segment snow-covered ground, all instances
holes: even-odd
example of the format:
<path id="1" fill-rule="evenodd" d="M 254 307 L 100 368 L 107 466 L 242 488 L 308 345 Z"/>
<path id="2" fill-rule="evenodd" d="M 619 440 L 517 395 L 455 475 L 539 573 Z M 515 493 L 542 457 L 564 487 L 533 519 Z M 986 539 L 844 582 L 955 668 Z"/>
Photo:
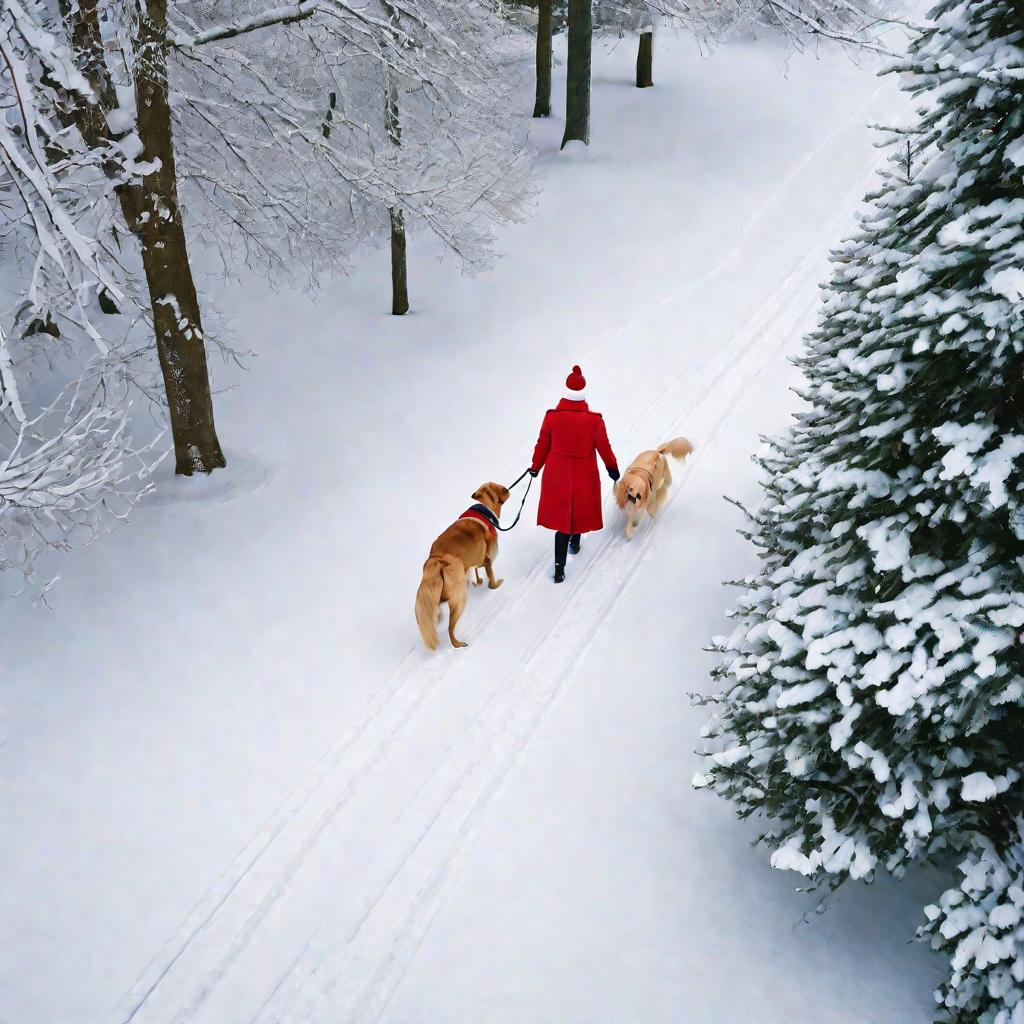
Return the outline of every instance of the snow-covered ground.
<path id="1" fill-rule="evenodd" d="M 735 44 L 704 60 L 689 42 L 658 39 L 653 91 L 631 88 L 632 43 L 596 55 L 593 146 L 586 154 L 558 154 L 559 120 L 535 125 L 542 193 L 534 219 L 503 234 L 504 261 L 484 279 L 463 280 L 422 241 L 411 246 L 412 316 L 391 319 L 383 253 L 316 297 L 235 287 L 219 297 L 257 358 L 216 405 L 231 468 L 202 483 L 167 481 L 123 529 L 64 560 L 49 611 L 9 602 L 3 616 L 0 1018 L 5 1024 L 209 1024 L 571 1022 L 729 1024 L 906 1024 L 929 1019 L 940 966 L 909 939 L 931 888 L 926 878 L 843 890 L 822 918 L 792 876 L 772 871 L 728 806 L 690 789 L 704 710 L 692 707 L 687 692 L 708 689 L 706 641 L 724 628 L 730 595 L 719 583 L 751 569 L 755 559 L 723 494 L 754 500 L 757 435 L 781 429 L 795 403 L 790 355 L 812 319 L 828 248 L 847 227 L 879 156 L 866 124 L 898 109 L 894 84 L 830 51 L 791 60 L 766 42 Z M 526 520 L 502 541 L 499 591 L 473 591 L 462 631 L 468 650 L 424 653 L 411 618 L 413 597 L 430 540 L 465 507 L 479 482 L 514 479 L 528 462 L 537 427 L 573 362 L 582 364 L 620 460 L 682 432 L 698 446 L 658 524 L 625 544 L 606 500 L 607 530 L 587 538 L 562 588 L 550 584 L 551 535 Z"/>

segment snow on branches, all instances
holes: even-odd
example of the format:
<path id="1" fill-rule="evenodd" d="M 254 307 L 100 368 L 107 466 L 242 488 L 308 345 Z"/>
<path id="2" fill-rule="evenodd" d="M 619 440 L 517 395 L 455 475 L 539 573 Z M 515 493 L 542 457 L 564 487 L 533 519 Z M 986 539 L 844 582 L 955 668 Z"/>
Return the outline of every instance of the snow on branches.
<path id="1" fill-rule="evenodd" d="M 1016 821 L 1014 842 L 1002 849 L 984 836 L 976 836 L 971 850 L 958 869 L 962 877 L 960 884 L 943 893 L 937 905 L 924 908 L 928 923 L 921 929 L 920 937 L 929 941 L 933 949 L 948 955 L 951 966 L 950 974 L 937 996 L 948 1020 L 987 1024 L 1018 1024 L 1024 1017 L 1024 849 L 1021 838 L 1021 820 Z"/>
<path id="2" fill-rule="evenodd" d="M 827 39 L 854 50 L 865 50 L 885 55 L 891 55 L 890 51 L 873 37 L 873 30 L 889 22 L 891 9 L 896 5 L 885 0 L 779 0 L 733 0 L 741 24 L 766 27 L 779 33 L 797 50 L 803 49 L 808 39 Z"/>
<path id="3" fill-rule="evenodd" d="M 151 445 L 141 449 L 135 445 L 129 432 L 127 410 L 122 404 L 106 402 L 101 388 L 89 397 L 81 395 L 81 381 L 31 418 L 0 415 L 0 552 L 0 576 L 16 593 L 27 584 L 44 596 L 52 582 L 40 577 L 37 561 L 45 551 L 65 552 L 92 540 L 115 519 L 123 519 L 149 488 L 149 479 L 155 460 Z"/>
<path id="4" fill-rule="evenodd" d="M 895 3 L 888 0 L 844 0 L 840 4 L 830 0 L 729 0 L 722 2 L 703 0 L 595 0 L 595 24 L 614 27 L 620 31 L 642 31 L 660 23 L 690 32 L 702 43 L 713 43 L 736 33 L 765 30 L 780 35 L 793 49 L 802 50 L 812 39 L 828 39 L 854 51 L 868 51 L 886 55 L 890 52 L 875 38 L 875 29 L 888 23 Z"/>
<path id="5" fill-rule="evenodd" d="M 64 550 L 90 539 L 114 518 L 123 517 L 145 490 L 152 450 L 136 447 L 129 432 L 120 362 L 94 317 L 100 291 L 112 302 L 126 301 L 120 265 L 103 233 L 110 222 L 96 193 L 108 180 L 102 165 L 118 165 L 117 175 L 126 179 L 139 172 L 129 148 L 101 153 L 90 150 L 63 116 L 63 97 L 91 97 L 93 89 L 37 3 L 6 0 L 0 9 L 0 93 L 5 97 L 0 113 L 0 190 L 8 214 L 3 231 L 4 253 L 8 255 L 21 290 L 2 296 L 9 309 L 0 312 L 0 580 L 5 590 L 19 590 L 24 582 L 46 591 L 36 563 L 44 550 Z"/>
<path id="6" fill-rule="evenodd" d="M 384 239 L 390 210 L 398 208 L 439 237 L 472 270 L 487 266 L 493 258 L 493 228 L 500 221 L 521 218 L 531 190 L 526 150 L 518 136 L 510 93 L 516 77 L 499 44 L 506 27 L 482 4 L 454 0 L 353 4 L 321 0 L 311 12 L 308 3 L 276 8 L 282 20 L 273 33 L 250 31 L 270 16 L 256 5 L 225 0 L 214 4 L 178 3 L 174 10 L 175 131 L 184 202 L 192 208 L 194 229 L 205 245 L 220 252 L 226 269 L 242 262 L 279 278 L 328 275 L 344 270 L 354 246 Z M 399 84 L 402 146 L 394 146 L 385 125 L 385 94 L 389 74 Z"/>
<path id="7" fill-rule="evenodd" d="M 1024 711 L 1024 304 L 1019 269 L 1024 248 L 1024 39 L 1015 2 L 946 0 L 931 13 L 931 24 L 893 69 L 918 100 L 918 123 L 900 141 L 855 235 L 838 249 L 819 319 L 801 362 L 809 407 L 761 461 L 766 473 L 764 502 L 750 517 L 749 531 L 764 560 L 760 573 L 743 581 L 732 635 L 717 641 L 723 696 L 708 730 L 707 767 L 699 782 L 737 803 L 741 814 L 765 813 L 772 821 L 761 839 L 773 849 L 772 863 L 828 885 L 885 871 L 900 875 L 911 862 L 940 858 L 965 845 L 990 842 L 1002 857 L 1015 841 L 1008 826 L 1022 807 L 1021 746 Z"/>
<path id="8" fill-rule="evenodd" d="M 500 48 L 501 27 L 491 10 L 473 0 L 396 0 L 392 3 L 307 0 L 275 5 L 253 0 L 150 0 L 145 6 L 118 0 L 4 0 L 0 14 L 0 201 L 12 208 L 2 239 L 15 291 L 0 295 L 0 390 L 10 435 L 0 439 L 0 458 L 56 485 L 61 474 L 37 473 L 48 456 L 76 463 L 70 452 L 87 437 L 111 449 L 104 473 L 69 469 L 89 486 L 64 486 L 61 516 L 72 514 L 67 501 L 81 500 L 83 516 L 103 508 L 101 480 L 117 491 L 124 479 L 114 463 L 135 456 L 122 415 L 128 398 L 125 381 L 167 405 L 179 473 L 208 472 L 226 464 L 214 428 L 201 300 L 189 251 L 197 242 L 231 274 L 246 269 L 275 280 L 306 281 L 344 271 L 355 246 L 379 243 L 394 209 L 432 231 L 472 271 L 492 261 L 494 224 L 521 216 L 530 191 L 525 148 L 513 122 L 509 91 L 516 79 Z M 397 147 L 385 124 L 384 81 L 397 81 L 402 101 L 402 145 Z M 58 394 L 105 396 L 78 406 L 59 425 L 50 412 Z"/>

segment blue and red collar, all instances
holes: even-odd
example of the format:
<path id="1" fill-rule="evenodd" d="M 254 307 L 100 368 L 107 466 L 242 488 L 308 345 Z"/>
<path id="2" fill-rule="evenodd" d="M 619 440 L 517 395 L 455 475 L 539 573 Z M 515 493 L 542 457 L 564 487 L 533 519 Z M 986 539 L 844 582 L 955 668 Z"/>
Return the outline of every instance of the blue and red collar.
<path id="1" fill-rule="evenodd" d="M 498 532 L 499 522 L 497 515 L 489 508 L 485 505 L 478 503 L 473 505 L 462 514 L 458 519 L 475 519 L 484 523 L 492 534 L 496 537 Z"/>

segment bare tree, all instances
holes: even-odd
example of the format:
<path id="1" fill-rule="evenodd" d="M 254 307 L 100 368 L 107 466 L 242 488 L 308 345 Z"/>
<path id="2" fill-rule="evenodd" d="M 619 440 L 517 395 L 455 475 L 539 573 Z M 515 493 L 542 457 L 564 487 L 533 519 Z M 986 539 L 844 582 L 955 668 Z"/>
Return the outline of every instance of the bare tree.
<path id="1" fill-rule="evenodd" d="M 434 233 L 471 268 L 493 259 L 493 224 L 521 214 L 528 165 L 510 127 L 506 77 L 496 76 L 486 41 L 494 14 L 471 0 L 401 0 L 399 26 L 372 0 L 305 0 L 267 9 L 255 0 L 7 0 L 0 5 L 0 199 L 11 211 L 1 222 L 19 292 L 12 307 L 0 310 L 0 411 L 8 426 L 0 432 L 0 481 L 11 466 L 30 466 L 35 474 L 50 456 L 60 461 L 44 477 L 58 487 L 83 444 L 110 452 L 108 461 L 88 462 L 90 487 L 66 487 L 81 500 L 60 513 L 98 518 L 115 494 L 133 495 L 129 482 L 153 457 L 130 442 L 127 407 L 133 389 L 167 404 L 178 472 L 207 472 L 225 463 L 214 425 L 206 361 L 208 342 L 188 246 L 200 248 L 229 274 L 245 267 L 278 281 L 343 272 L 355 247 L 379 238 L 381 211 L 397 210 Z M 382 77 L 391 75 L 410 99 L 399 146 L 387 131 L 380 101 Z M 374 94 L 375 117 L 338 105 L 325 124 L 323 95 L 347 96 L 348 77 Z M 12 493 L 0 496 L 0 518 L 13 503 Z"/>
<path id="2" fill-rule="evenodd" d="M 436 51 L 439 30 L 449 34 L 469 54 L 472 88 L 468 90 L 437 77 L 428 82 L 412 67 L 375 66 L 359 59 L 347 59 L 341 71 L 346 114 L 352 121 L 380 129 L 388 144 L 375 163 L 378 173 L 388 176 L 396 196 L 417 197 L 387 206 L 387 221 L 378 228 L 367 226 L 367 238 L 385 235 L 391 245 L 392 313 L 400 316 L 409 310 L 408 236 L 422 228 L 437 237 L 446 251 L 454 255 L 466 273 L 486 269 L 495 261 L 494 230 L 497 224 L 524 218 L 534 189 L 530 178 L 531 160 L 514 100 L 523 75 L 503 44 L 509 29 L 494 8 L 462 2 L 431 2 L 429 14 L 430 31 L 408 22 L 396 4 L 383 0 L 388 21 L 423 62 L 445 63 Z M 380 91 L 384 94 L 382 121 Z"/>
<path id="3" fill-rule="evenodd" d="M 389 211 L 392 287 L 392 315 L 403 315 L 409 311 L 408 282 L 407 243 L 404 214 L 400 207 L 391 207 Z M 389 69 L 386 73 L 385 124 L 389 139 L 396 146 L 401 145 L 401 126 L 399 118 L 398 95 L 398 87 L 394 72 Z"/>

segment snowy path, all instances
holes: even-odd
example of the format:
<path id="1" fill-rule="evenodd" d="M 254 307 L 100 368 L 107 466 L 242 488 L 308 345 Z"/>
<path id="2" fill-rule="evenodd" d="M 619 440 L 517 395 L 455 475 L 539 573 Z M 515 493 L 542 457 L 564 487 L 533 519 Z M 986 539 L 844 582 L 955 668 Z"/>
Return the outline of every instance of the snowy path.
<path id="1" fill-rule="evenodd" d="M 376 1020 L 401 972 L 454 883 L 482 817 L 635 574 L 658 534 L 644 529 L 628 548 L 617 530 L 606 529 L 575 566 L 570 585 L 556 592 L 550 587 L 548 553 L 538 558 L 524 582 L 510 581 L 489 600 L 475 624 L 473 657 L 451 652 L 432 658 L 413 650 L 370 703 L 360 721 L 345 732 L 315 772 L 244 851 L 171 943 L 169 963 L 158 962 L 114 1018 L 127 1021 L 197 1020 L 197 1009 L 212 1005 L 198 1019 L 223 1020 L 230 1007 L 255 1002 L 254 1021 Z M 701 439 L 699 451 L 680 477 L 661 519 L 670 522 L 674 502 L 684 501 L 688 477 L 713 455 L 717 435 L 764 365 L 774 360 L 806 320 L 821 262 L 817 249 L 780 282 L 775 299 L 700 368 L 704 396 L 691 405 L 693 363 L 655 397 L 630 428 L 628 435 L 667 438 L 688 430 Z M 237 966 L 251 947 L 293 940 L 266 920 L 283 896 L 319 911 L 332 871 L 343 875 L 347 892 L 360 894 L 347 919 L 332 918 L 327 935 L 315 916 L 310 922 L 311 941 L 263 1001 L 255 979 L 270 984 L 262 965 L 287 962 L 287 953 L 265 955 L 252 969 Z M 393 800 L 397 786 L 411 793 L 395 820 L 382 822 L 369 836 L 360 826 L 360 846 L 373 851 L 358 880 L 345 865 L 330 863 L 346 841 L 343 816 L 362 817 L 353 804 Z M 397 747 L 404 761 L 409 747 L 435 749 L 440 730 L 452 716 L 444 706 L 451 694 L 471 695 L 475 680 L 486 680 L 485 698 L 467 721 L 456 720 L 428 767 L 419 761 L 393 768 L 388 759 Z M 548 615 L 517 630 L 515 619 L 525 605 L 543 603 Z M 298 878 L 322 841 L 331 845 L 324 871 L 309 867 L 306 879 Z M 486 645 L 487 636 L 514 631 L 515 643 Z M 617 523 L 611 500 L 604 509 L 607 521 Z M 838 223 L 831 222 L 821 241 L 834 238 Z M 863 193 L 863 174 L 853 190 L 854 203 Z M 403 767 L 414 770 L 412 779 L 396 775 Z M 685 422 L 672 410 L 687 408 Z M 848 196 L 840 218 L 850 216 Z M 317 995 L 329 1004 L 319 1012 Z M 308 894 L 293 895 L 305 883 Z M 242 980 L 230 984 L 233 970 Z"/>
<path id="2" fill-rule="evenodd" d="M 743 460 L 762 429 L 778 429 L 786 416 L 786 360 L 811 320 L 828 248 L 848 225 L 878 159 L 861 125 L 887 109 L 892 90 L 844 67 L 839 72 L 860 90 L 853 99 L 832 100 L 837 117 L 808 138 L 789 125 L 794 141 L 776 154 L 770 125 L 765 129 L 767 182 L 724 239 L 701 234 L 705 250 L 688 259 L 669 240 L 655 258 L 680 273 L 653 274 L 639 314 L 624 307 L 586 340 L 550 354 L 553 365 L 580 360 L 600 394 L 617 396 L 606 410 L 619 459 L 682 432 L 697 444 L 655 529 L 645 528 L 627 545 L 609 499 L 605 503 L 606 531 L 587 540 L 564 588 L 551 586 L 548 538 L 523 540 L 528 524 L 504 540 L 498 567 L 506 585 L 473 593 L 463 632 L 470 650 L 429 655 L 415 646 L 374 659 L 372 635 L 352 655 L 353 691 L 323 756 L 300 772 L 277 771 L 291 782 L 273 812 L 232 831 L 249 837 L 234 856 L 221 856 L 216 877 L 192 895 L 192 908 L 104 1018 L 109 1024 L 357 1024 L 374 1021 L 693 1020 L 807 1021 L 900 1020 L 926 1009 L 931 978 L 921 953 L 902 946 L 916 920 L 914 895 L 886 895 L 892 927 L 878 930 L 887 951 L 863 981 L 839 979 L 796 1012 L 788 994 L 762 1006 L 758 979 L 743 993 L 716 994 L 735 968 L 758 975 L 741 934 L 714 937 L 729 953 L 715 977 L 681 973 L 666 1007 L 636 991 L 617 1011 L 581 1008 L 582 992 L 600 985 L 571 971 L 560 990 L 529 986 L 545 952 L 513 956 L 497 977 L 486 959 L 470 981 L 464 967 L 500 937 L 477 919 L 471 941 L 457 941 L 464 878 L 471 866 L 503 876 L 516 839 L 486 841 L 506 800 L 511 800 L 540 740 L 581 728 L 579 712 L 569 725 L 559 711 L 585 682 L 618 683 L 602 671 L 602 644 L 628 648 L 637 636 L 684 634 L 695 652 L 656 660 L 650 676 L 672 700 L 705 684 L 699 646 L 719 624 L 726 599 L 717 582 L 748 563 L 719 493 L 752 494 L 752 477 Z M 771 915 L 749 907 L 749 928 L 782 948 L 794 988 L 828 967 L 812 952 L 824 936 L 837 945 L 837 964 L 864 940 L 838 908 L 827 928 L 791 930 L 806 905 L 790 894 L 794 882 L 776 875 L 763 884 Z M 705 796 L 687 793 L 677 798 L 720 823 L 715 841 L 728 843 L 722 864 L 759 861 L 744 845 L 748 834 Z M 601 150 L 595 156 L 551 169 L 552 189 L 568 189 L 567 175 L 600 176 Z M 427 514 L 397 553 L 417 570 L 434 522 Z M 519 475 L 522 422 L 502 446 L 503 480 Z M 687 576 L 687 607 L 666 587 L 651 593 L 649 580 L 668 571 Z M 697 745 L 698 711 L 679 718 L 673 744 L 684 752 Z M 471 453 L 491 439 L 460 441 L 439 459 L 488 466 Z M 393 604 L 394 582 L 344 606 L 358 621 L 381 595 Z M 341 547 L 332 561 L 358 576 L 367 556 Z M 534 414 L 533 405 L 520 403 L 490 418 L 504 425 Z M 640 763 L 625 766 L 627 792 L 644 778 Z M 360 511 L 341 512 L 339 534 L 361 522 Z M 438 351 L 432 372 L 443 376 L 454 351 Z M 789 921 L 774 938 L 757 921 Z M 530 806 L 543 817 L 546 797 L 531 790 Z M 533 373 L 529 348 L 514 379 Z M 695 938 L 675 952 L 680 958 L 697 955 Z M 377 572 L 389 576 L 392 555 L 384 555 Z M 471 338 L 473 317 L 453 329 Z M 680 617 L 699 626 L 694 644 Z M 603 59 L 620 73 L 623 53 Z M 675 790 L 684 790 L 690 774 L 681 768 Z M 559 946 L 557 928 L 539 941 Z M 240 618 L 241 640 L 256 626 Z M 707 533 L 692 535 L 694 520 L 705 522 Z M 407 612 L 414 584 L 398 602 Z M 409 466 L 414 491 L 426 490 Z M 613 870 L 603 880 L 612 889 L 619 880 Z"/>

